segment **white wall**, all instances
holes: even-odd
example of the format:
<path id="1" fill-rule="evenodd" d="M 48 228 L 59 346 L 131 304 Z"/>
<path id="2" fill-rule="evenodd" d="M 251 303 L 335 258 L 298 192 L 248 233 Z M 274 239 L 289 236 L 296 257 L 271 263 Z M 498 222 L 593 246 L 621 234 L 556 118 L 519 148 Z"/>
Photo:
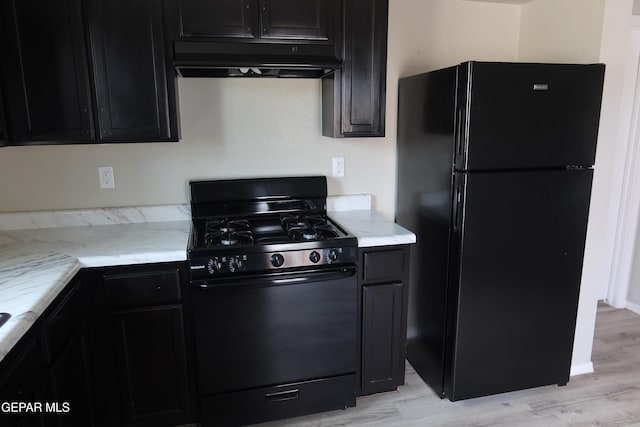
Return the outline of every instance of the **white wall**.
<path id="1" fill-rule="evenodd" d="M 329 178 L 330 194 L 373 193 L 375 206 L 388 218 L 393 218 L 395 193 L 395 143 L 397 104 L 397 80 L 399 75 L 452 64 L 467 59 L 516 60 L 519 6 L 488 4 L 455 0 L 390 0 L 390 9 L 386 138 L 340 140 L 322 137 L 320 129 L 320 80 L 236 79 L 179 79 L 180 101 L 183 137 L 179 143 L 128 144 L 64 146 L 11 147 L 0 149 L 0 212 L 175 203 L 188 202 L 187 185 L 188 179 L 301 174 L 330 174 L 331 156 L 344 156 L 346 163 L 346 177 L 338 179 Z M 114 166 L 116 190 L 99 190 L 97 172 L 98 166 Z"/>
<path id="2" fill-rule="evenodd" d="M 536 0 L 522 5 L 522 18 L 519 59 L 523 61 L 576 62 L 580 63 L 603 62 L 607 65 L 590 213 L 572 364 L 574 373 L 590 370 L 597 301 L 606 295 L 612 260 L 612 242 L 617 218 L 611 207 L 611 194 L 615 193 L 617 168 L 614 160 L 617 151 L 619 110 L 622 84 L 624 77 L 627 37 L 633 0 Z"/>
<path id="3" fill-rule="evenodd" d="M 522 11 L 520 29 L 519 61 L 535 62 L 568 62 L 583 63 L 598 62 L 600 57 L 600 44 L 605 0 L 535 0 L 522 5 Z"/>

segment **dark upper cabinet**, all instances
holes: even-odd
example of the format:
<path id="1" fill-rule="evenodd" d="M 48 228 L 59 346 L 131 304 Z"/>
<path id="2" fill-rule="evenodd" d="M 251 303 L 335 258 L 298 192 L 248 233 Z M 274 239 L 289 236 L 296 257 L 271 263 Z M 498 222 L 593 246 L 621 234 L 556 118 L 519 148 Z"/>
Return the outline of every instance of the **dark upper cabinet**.
<path id="1" fill-rule="evenodd" d="M 267 38 L 269 43 L 292 41 L 297 43 L 332 42 L 336 39 L 336 29 L 335 20 L 339 9 L 339 0 L 179 0 L 180 16 L 180 38 L 230 38 L 238 40 L 264 42 Z"/>
<path id="2" fill-rule="evenodd" d="M 4 55 L 0 73 L 6 110 L 8 145 L 88 143 L 96 142 L 175 141 L 178 137 L 175 85 L 175 73 L 164 57 L 170 42 L 164 36 L 162 2 L 150 0 L 99 0 L 88 2 L 80 0 L 4 0 L 0 6 Z"/>
<path id="3" fill-rule="evenodd" d="M 260 22 L 260 37 L 265 38 L 327 41 L 335 39 L 335 28 L 334 21 L 338 2 L 333 0 L 259 0 Z"/>
<path id="4" fill-rule="evenodd" d="M 152 141 L 177 140 L 176 111 L 169 105 L 176 100 L 169 98 L 174 94 L 174 79 L 169 76 L 165 56 L 162 11 L 162 2 L 155 0 L 102 0 L 89 2 L 91 22 L 90 33 L 97 116 L 99 138 L 103 141 Z"/>
<path id="5" fill-rule="evenodd" d="M 80 0 L 7 0 L 2 2 L 3 49 L 4 53 L 2 65 L 8 120 L 11 124 L 11 144 L 43 143 L 53 141 L 81 142 L 93 139 L 91 101 L 82 7 Z"/>
<path id="6" fill-rule="evenodd" d="M 255 0 L 179 0 L 180 15 L 180 37 L 196 37 L 245 38 L 250 39 L 255 37 L 255 32 L 258 25 L 257 5 Z"/>
<path id="7" fill-rule="evenodd" d="M 344 0 L 343 21 L 344 26 L 343 43 L 343 68 L 324 77 L 322 83 L 322 93 L 323 135 L 334 137 L 380 137 L 385 135 L 386 75 L 388 13 L 388 0 Z"/>

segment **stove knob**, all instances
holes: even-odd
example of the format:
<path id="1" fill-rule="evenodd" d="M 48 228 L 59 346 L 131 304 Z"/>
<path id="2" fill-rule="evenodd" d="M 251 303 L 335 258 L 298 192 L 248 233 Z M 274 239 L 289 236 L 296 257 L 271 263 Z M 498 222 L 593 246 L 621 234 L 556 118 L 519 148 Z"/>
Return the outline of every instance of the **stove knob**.
<path id="1" fill-rule="evenodd" d="M 215 259 L 210 259 L 207 267 L 209 274 L 213 275 L 214 274 L 221 271 L 222 269 L 222 264 L 217 258 Z"/>
<path id="2" fill-rule="evenodd" d="M 312 251 L 309 256 L 310 261 L 313 263 L 317 263 L 319 262 L 321 258 L 320 254 L 316 251 Z"/>
<path id="3" fill-rule="evenodd" d="M 337 261 L 339 257 L 338 253 L 336 250 L 332 249 L 328 251 L 327 256 L 327 262 L 330 264 Z"/>
<path id="4" fill-rule="evenodd" d="M 277 268 L 278 267 L 282 266 L 284 263 L 284 259 L 283 255 L 279 254 L 273 254 L 270 259 L 270 262 L 272 266 Z"/>
<path id="5" fill-rule="evenodd" d="M 244 269 L 244 264 L 240 257 L 230 257 L 228 267 L 229 265 L 229 271 L 233 273 L 237 271 L 240 271 Z"/>

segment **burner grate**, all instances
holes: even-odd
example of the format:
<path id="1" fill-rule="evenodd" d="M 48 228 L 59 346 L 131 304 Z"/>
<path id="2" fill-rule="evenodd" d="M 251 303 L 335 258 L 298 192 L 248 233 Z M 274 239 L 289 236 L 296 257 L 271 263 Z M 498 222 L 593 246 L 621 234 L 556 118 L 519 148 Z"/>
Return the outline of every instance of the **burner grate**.
<path id="1" fill-rule="evenodd" d="M 224 246 L 231 246 L 239 244 L 250 244 L 254 242 L 253 234 L 251 230 L 249 221 L 244 219 L 236 219 L 222 218 L 207 221 L 204 227 L 205 233 L 203 238 L 205 247 Z"/>
<path id="2" fill-rule="evenodd" d="M 304 216 L 306 215 L 295 215 L 293 216 L 284 216 L 281 220 L 283 227 L 287 232 L 288 236 L 295 241 L 305 241 L 320 240 L 339 237 L 337 231 L 332 225 L 328 224 L 324 217 L 316 215 Z"/>

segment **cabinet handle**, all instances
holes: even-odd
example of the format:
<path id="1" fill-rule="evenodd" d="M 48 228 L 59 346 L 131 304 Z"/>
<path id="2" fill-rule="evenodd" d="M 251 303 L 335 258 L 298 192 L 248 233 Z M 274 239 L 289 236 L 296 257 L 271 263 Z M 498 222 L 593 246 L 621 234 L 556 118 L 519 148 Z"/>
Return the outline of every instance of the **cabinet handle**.
<path id="1" fill-rule="evenodd" d="M 265 394 L 265 403 L 278 402 L 297 399 L 299 398 L 299 389 L 294 389 L 294 390 Z"/>

